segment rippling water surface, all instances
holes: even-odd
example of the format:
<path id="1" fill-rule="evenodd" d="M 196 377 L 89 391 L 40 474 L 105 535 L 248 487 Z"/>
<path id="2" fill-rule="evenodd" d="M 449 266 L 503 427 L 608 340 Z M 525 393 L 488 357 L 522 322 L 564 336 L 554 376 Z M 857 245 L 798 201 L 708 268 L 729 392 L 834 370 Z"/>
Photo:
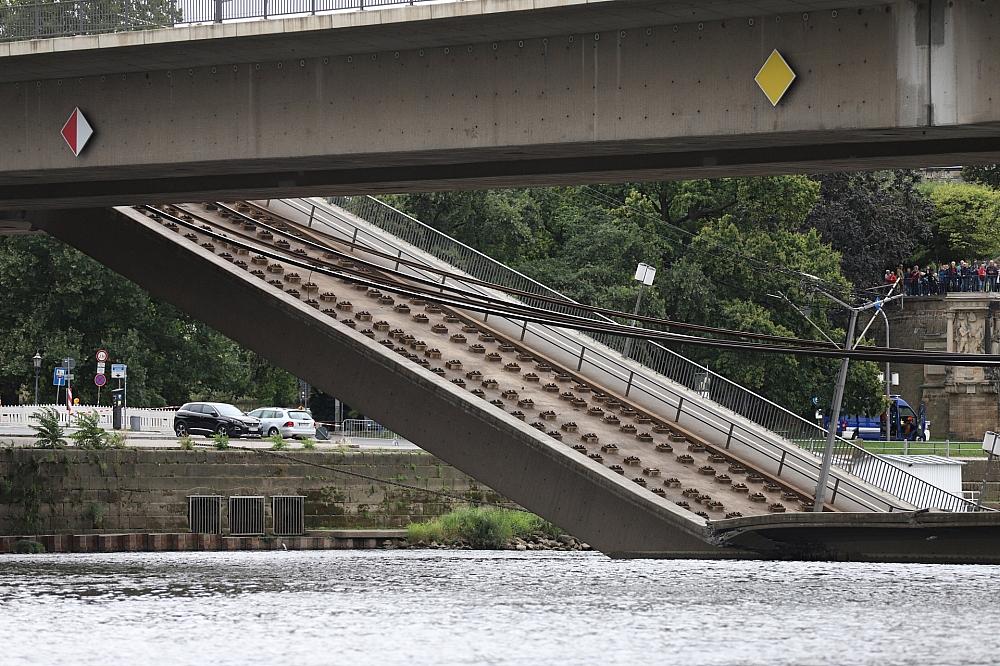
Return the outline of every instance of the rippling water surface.
<path id="1" fill-rule="evenodd" d="M 311 665 L 316 664 L 665 664 L 687 666 L 706 664 L 871 664 L 1000 664 L 1000 567 L 808 563 L 665 561 L 616 561 L 591 553 L 429 551 L 299 552 L 277 552 L 0 556 L 0 665 L 65 664 Z"/>

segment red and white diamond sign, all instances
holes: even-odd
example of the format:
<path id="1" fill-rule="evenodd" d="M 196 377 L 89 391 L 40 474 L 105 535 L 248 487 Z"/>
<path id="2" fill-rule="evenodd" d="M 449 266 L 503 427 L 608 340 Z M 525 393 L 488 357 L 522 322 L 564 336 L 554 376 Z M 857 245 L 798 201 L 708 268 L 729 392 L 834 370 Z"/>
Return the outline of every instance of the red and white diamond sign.
<path id="1" fill-rule="evenodd" d="M 62 135 L 67 144 L 73 152 L 77 157 L 93 134 L 93 129 L 79 108 L 77 106 L 71 114 L 61 130 Z"/>

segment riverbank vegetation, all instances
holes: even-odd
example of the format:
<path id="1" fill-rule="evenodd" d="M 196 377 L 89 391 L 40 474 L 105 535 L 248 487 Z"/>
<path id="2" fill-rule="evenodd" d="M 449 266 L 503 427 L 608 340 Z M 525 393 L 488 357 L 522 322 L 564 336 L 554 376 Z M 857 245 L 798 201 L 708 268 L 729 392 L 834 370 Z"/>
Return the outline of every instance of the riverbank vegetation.
<path id="1" fill-rule="evenodd" d="M 412 545 L 465 545 L 477 549 L 499 549 L 523 545 L 517 542 L 530 542 L 543 539 L 559 542 L 562 531 L 554 525 L 535 515 L 527 512 L 494 507 L 470 507 L 456 510 L 428 521 L 410 524 L 407 529 L 407 540 Z"/>

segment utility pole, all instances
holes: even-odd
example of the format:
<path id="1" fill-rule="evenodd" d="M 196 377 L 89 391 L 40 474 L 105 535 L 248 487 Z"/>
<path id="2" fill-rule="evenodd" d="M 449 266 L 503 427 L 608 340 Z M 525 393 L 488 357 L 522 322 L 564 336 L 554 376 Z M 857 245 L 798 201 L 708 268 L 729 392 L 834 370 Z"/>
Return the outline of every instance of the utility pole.
<path id="1" fill-rule="evenodd" d="M 824 449 L 820 473 L 817 482 L 813 512 L 823 512 L 833 457 L 833 451 L 849 366 L 849 357 L 845 356 L 842 360 L 834 390 L 828 421 L 826 443 Z M 844 346 L 845 352 L 855 349 L 855 332 L 858 316 L 862 311 L 873 308 L 882 309 L 885 304 L 902 296 L 900 295 L 891 295 L 895 287 L 889 291 L 886 298 L 873 301 L 861 306 L 853 306 L 813 284 L 813 289 L 850 312 L 849 324 Z M 796 306 L 786 296 L 780 296 L 788 302 L 829 340 L 831 339 Z M 874 314 L 857 339 L 862 340 L 878 315 Z M 816 283 L 820 279 L 809 276 Z"/>
<path id="2" fill-rule="evenodd" d="M 825 501 L 825 496 L 831 467 L 835 435 L 840 413 L 849 364 L 849 357 L 845 356 L 842 361 L 834 391 L 830 414 L 827 427 L 827 436 L 822 465 L 815 494 L 814 512 L 822 512 Z M 853 349 L 853 338 L 859 309 L 851 308 L 848 330 L 844 346 L 845 352 Z"/>

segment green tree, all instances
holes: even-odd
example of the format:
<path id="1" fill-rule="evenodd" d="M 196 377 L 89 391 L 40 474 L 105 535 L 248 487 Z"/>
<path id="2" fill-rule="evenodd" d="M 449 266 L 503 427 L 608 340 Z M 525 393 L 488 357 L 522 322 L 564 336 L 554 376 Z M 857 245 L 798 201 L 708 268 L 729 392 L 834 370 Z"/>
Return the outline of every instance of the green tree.
<path id="1" fill-rule="evenodd" d="M 154 301 L 140 288 L 73 249 L 43 235 L 0 238 L 0 328 L 0 399 L 11 404 L 21 395 L 32 395 L 33 373 L 30 358 L 40 349 L 44 358 L 41 374 L 42 395 L 51 400 L 56 396 L 48 378 L 63 357 L 78 359 L 74 392 L 85 403 L 95 402 L 97 389 L 89 379 L 96 370 L 94 352 L 101 347 L 109 351 L 113 361 L 129 364 L 129 404 L 148 406 L 178 405 L 194 398 L 255 403 L 293 404 L 296 393 L 296 379 L 201 323 L 188 318 L 169 305 Z"/>
<path id="2" fill-rule="evenodd" d="M 927 253 L 931 258 L 944 260 L 965 258 L 994 257 L 1000 254 L 1000 192 L 984 185 L 961 183 L 938 183 L 925 188 L 934 208 L 932 221 L 934 240 Z"/>
<path id="3" fill-rule="evenodd" d="M 864 173 L 834 173 L 815 176 L 821 187 L 819 200 L 805 219 L 803 230 L 816 229 L 824 241 L 840 252 L 844 276 L 859 288 L 882 284 L 885 269 L 908 263 L 909 259 L 923 250 L 931 239 L 932 205 L 917 188 L 919 180 L 916 172 L 901 170 Z"/>

